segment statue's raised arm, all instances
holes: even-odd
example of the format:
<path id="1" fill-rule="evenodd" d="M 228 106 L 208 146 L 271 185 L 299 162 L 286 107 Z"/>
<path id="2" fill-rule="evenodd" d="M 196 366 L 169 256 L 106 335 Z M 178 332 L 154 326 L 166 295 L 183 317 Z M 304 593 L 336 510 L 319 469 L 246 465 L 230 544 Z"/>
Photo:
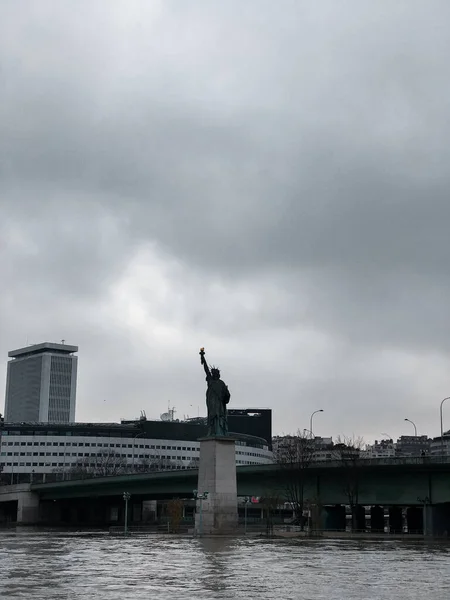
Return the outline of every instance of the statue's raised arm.
<path id="1" fill-rule="evenodd" d="M 211 377 L 211 373 L 208 365 L 207 364 L 205 357 L 205 351 L 203 347 L 200 350 L 201 363 L 203 366 L 207 377 Z"/>

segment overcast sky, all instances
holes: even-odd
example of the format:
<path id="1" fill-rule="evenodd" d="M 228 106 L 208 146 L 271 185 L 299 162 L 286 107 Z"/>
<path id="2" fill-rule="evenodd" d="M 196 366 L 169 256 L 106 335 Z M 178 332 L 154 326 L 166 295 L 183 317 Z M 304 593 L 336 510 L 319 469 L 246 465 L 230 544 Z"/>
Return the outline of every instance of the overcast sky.
<path id="1" fill-rule="evenodd" d="M 62 340 L 79 346 L 77 421 L 111 421 L 139 416 L 141 410 L 154 419 L 173 405 L 177 416 L 205 414 L 205 382 L 197 351 L 205 345 L 208 359 L 219 366 L 232 394 L 230 407 L 272 407 L 275 434 L 309 427 L 310 412 L 322 408 L 313 425 L 316 435 L 363 435 L 366 440 L 415 432 L 405 417 L 416 422 L 419 434 L 439 434 L 439 401 L 450 394 L 450 34 L 450 1 L 405 1 L 199 0 L 88 1 L 2 0 L 0 7 L 0 382 L 4 386 L 8 350 L 31 343 Z"/>

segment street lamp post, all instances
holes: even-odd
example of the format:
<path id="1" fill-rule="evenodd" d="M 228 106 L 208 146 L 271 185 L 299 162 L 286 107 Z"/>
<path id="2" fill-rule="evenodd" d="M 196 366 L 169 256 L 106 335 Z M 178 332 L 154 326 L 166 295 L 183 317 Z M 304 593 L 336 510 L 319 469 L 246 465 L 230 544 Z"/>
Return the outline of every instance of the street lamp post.
<path id="1" fill-rule="evenodd" d="M 450 397 L 446 397 L 441 401 L 440 406 L 440 422 L 441 442 L 441 451 L 443 456 L 444 454 L 444 447 L 443 432 L 444 434 L 443 427 L 443 405 L 445 401 L 450 399 Z"/>
<path id="2" fill-rule="evenodd" d="M 417 437 L 417 428 L 414 422 L 411 420 L 407 418 L 404 419 L 404 420 L 411 423 L 413 425 L 415 433 L 415 437 Z"/>
<path id="3" fill-rule="evenodd" d="M 207 491 L 204 492 L 199 494 L 197 489 L 193 489 L 194 498 L 199 500 L 199 526 L 198 533 L 200 537 L 202 534 L 202 501 L 207 499 L 209 492 Z"/>
<path id="4" fill-rule="evenodd" d="M 315 414 L 320 412 L 324 412 L 323 409 L 318 409 L 311 414 L 310 419 L 310 427 L 309 429 L 312 436 L 313 437 L 314 437 L 313 430 L 313 418 Z"/>
<path id="5" fill-rule="evenodd" d="M 125 503 L 125 507 L 124 526 L 124 535 L 127 535 L 128 531 L 128 502 L 131 498 L 131 494 L 128 492 L 124 492 L 123 494 L 123 498 Z"/>

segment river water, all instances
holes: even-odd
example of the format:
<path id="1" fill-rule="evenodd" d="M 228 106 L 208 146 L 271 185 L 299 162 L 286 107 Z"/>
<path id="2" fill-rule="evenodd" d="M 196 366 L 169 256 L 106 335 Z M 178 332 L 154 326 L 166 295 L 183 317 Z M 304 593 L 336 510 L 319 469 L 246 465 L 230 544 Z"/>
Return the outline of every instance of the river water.
<path id="1" fill-rule="evenodd" d="M 125 538 L 102 535 L 12 532 L 0 532 L 0 600 L 20 599 L 33 600 L 61 600 L 84 599 L 88 600 L 233 599 L 263 600 L 275 598 L 281 600 L 450 600 L 450 546 L 440 543 L 403 541 L 307 540 L 219 539 L 198 539 L 163 536 L 129 537 Z"/>

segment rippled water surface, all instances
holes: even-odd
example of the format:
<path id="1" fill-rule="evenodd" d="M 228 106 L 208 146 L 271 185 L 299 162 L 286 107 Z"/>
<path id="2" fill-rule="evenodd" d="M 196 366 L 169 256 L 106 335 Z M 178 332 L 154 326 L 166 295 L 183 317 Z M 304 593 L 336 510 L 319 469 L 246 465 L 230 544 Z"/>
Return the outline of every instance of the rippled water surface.
<path id="1" fill-rule="evenodd" d="M 108 600 L 207 599 L 354 600 L 450 600 L 450 546 L 436 543 L 397 541 L 280 540 L 240 539 L 231 540 L 178 538 L 162 536 L 121 538 L 117 537 L 42 533 L 0 533 L 0 599 L 83 599 Z"/>

